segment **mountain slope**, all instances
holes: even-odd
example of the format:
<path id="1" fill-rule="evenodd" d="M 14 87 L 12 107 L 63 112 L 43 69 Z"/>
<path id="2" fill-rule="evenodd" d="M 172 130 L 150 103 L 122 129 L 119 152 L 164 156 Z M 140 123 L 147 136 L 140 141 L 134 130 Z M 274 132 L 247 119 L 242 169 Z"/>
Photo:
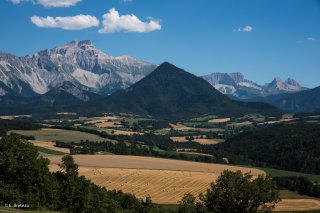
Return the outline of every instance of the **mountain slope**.
<path id="1" fill-rule="evenodd" d="M 63 85 L 44 94 L 33 97 L 23 97 L 15 95 L 8 95 L 0 97 L 0 115 L 17 114 L 27 114 L 48 113 L 52 113 L 62 111 L 67 107 L 77 105 L 81 105 L 87 102 L 96 100 L 102 98 L 100 95 L 80 89 L 74 85 L 67 82 L 63 84 Z"/>
<path id="2" fill-rule="evenodd" d="M 278 76 L 270 83 L 264 85 L 260 85 L 244 78 L 244 76 L 240 73 L 214 73 L 201 77 L 204 79 L 221 92 L 231 97 L 235 97 L 239 99 L 248 99 L 256 97 L 262 97 L 274 94 L 287 93 L 295 92 L 300 91 L 306 89 L 294 80 L 290 78 L 283 82 Z"/>
<path id="3" fill-rule="evenodd" d="M 265 99 L 261 99 L 260 101 L 264 101 L 273 105 L 281 109 L 293 112 L 319 112 L 320 106 L 320 86 L 313 89 L 311 89 L 291 94 L 281 95 L 279 95 L 267 97 Z"/>
<path id="4" fill-rule="evenodd" d="M 212 87 L 208 82 L 185 71 L 169 63 L 165 62 L 149 75 L 140 81 L 126 89 L 116 92 L 104 99 L 93 103 L 78 109 L 78 111 L 82 111 L 86 110 L 87 112 L 96 110 L 102 112 L 130 112 L 138 114 L 150 115 L 158 118 L 175 119 L 180 119 L 194 117 L 209 113 L 223 115 L 236 115 L 259 112 L 264 113 L 279 113 L 279 110 L 266 104 L 258 103 L 248 103 L 233 101 Z"/>
<path id="5" fill-rule="evenodd" d="M 85 90 L 106 95 L 111 93 L 117 90 L 126 88 L 144 77 L 154 70 L 157 66 L 146 62 L 140 61 L 129 56 L 112 57 L 106 54 L 94 47 L 91 41 L 73 41 L 65 45 L 40 51 L 34 54 L 23 57 L 19 57 L 6 53 L 0 53 L 0 96 L 11 94 L 26 96 L 34 96 L 46 93 L 51 90 L 59 87 L 66 82 L 72 83 L 74 85 Z"/>
<path id="6" fill-rule="evenodd" d="M 320 174 L 320 125 L 316 124 L 300 123 L 293 124 L 278 124 L 269 126 L 252 131 L 239 134 L 223 143 L 217 144 L 216 147 L 219 151 L 224 150 L 227 154 L 227 156 L 231 163 L 241 164 L 243 163 L 247 164 L 250 163 L 254 166 L 267 167 L 271 167 L 279 169 L 316 174 Z"/>

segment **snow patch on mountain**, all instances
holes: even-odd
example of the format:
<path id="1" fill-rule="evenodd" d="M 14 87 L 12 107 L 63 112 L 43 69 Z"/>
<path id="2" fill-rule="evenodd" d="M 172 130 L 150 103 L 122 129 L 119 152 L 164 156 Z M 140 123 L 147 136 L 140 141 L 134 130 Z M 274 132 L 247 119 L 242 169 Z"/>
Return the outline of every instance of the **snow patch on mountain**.
<path id="1" fill-rule="evenodd" d="M 214 87 L 218 90 L 224 94 L 234 94 L 236 92 L 236 88 L 234 86 L 221 84 L 215 84 Z"/>
<path id="2" fill-rule="evenodd" d="M 239 82 L 238 85 L 244 87 L 253 88 L 257 90 L 262 90 L 262 87 L 257 85 L 257 84 L 250 82 Z"/>

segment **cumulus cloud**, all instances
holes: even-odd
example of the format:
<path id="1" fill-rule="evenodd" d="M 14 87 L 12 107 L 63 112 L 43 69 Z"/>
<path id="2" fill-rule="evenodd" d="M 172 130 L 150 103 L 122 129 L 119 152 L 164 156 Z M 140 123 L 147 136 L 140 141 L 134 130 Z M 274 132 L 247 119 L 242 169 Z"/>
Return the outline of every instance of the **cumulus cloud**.
<path id="1" fill-rule="evenodd" d="M 99 26 L 99 21 L 96 17 L 88 15 L 83 15 L 81 14 L 76 16 L 60 17 L 52 17 L 48 16 L 46 17 L 32 16 L 31 19 L 32 23 L 33 23 L 37 26 L 43 28 L 61 28 L 67 30 L 79 30 L 88 28 L 92 27 L 96 27 Z"/>
<path id="2" fill-rule="evenodd" d="M 313 42 L 318 41 L 316 39 L 312 37 L 308 37 L 307 40 L 311 42 Z"/>
<path id="3" fill-rule="evenodd" d="M 45 7 L 68 7 L 73 6 L 82 1 L 83 0 L 12 0 L 10 1 L 14 4 L 18 4 L 22 2 L 31 2 L 35 4 L 39 4 Z"/>
<path id="4" fill-rule="evenodd" d="M 133 14 L 123 15 L 119 15 L 119 13 L 115 8 L 111 8 L 107 13 L 103 15 L 103 28 L 99 29 L 99 33 L 110 33 L 123 31 L 128 32 L 135 32 L 142 33 L 149 32 L 157 30 L 161 30 L 161 25 L 159 20 L 155 20 L 151 18 L 149 18 L 149 22 L 145 22 L 141 21 L 138 17 Z"/>
<path id="5" fill-rule="evenodd" d="M 236 29 L 233 30 L 233 32 L 250 32 L 254 29 L 250 26 L 249 25 L 245 26 L 241 28 L 240 27 Z"/>

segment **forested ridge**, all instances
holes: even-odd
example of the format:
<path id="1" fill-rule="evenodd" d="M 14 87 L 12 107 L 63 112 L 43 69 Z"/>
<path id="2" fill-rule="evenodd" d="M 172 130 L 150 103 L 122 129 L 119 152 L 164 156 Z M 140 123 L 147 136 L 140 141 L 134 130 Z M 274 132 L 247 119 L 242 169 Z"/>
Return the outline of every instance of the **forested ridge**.
<path id="1" fill-rule="evenodd" d="M 233 163 L 250 164 L 255 166 L 268 167 L 292 171 L 314 174 L 320 174 L 320 125 L 316 124 L 300 123 L 295 124 L 279 124 L 239 134 L 223 143 L 221 143 L 215 146 L 216 152 L 224 152 L 224 155 L 228 156 L 230 162 Z"/>

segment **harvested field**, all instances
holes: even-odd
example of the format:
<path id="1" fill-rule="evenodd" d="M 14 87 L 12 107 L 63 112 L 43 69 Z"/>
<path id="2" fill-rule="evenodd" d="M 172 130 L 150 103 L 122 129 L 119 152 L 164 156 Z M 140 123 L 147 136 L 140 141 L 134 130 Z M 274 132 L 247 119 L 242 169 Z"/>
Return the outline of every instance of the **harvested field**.
<path id="1" fill-rule="evenodd" d="M 197 138 L 192 141 L 192 142 L 196 142 L 204 145 L 216 144 L 222 142 L 224 142 L 224 140 L 220 139 L 203 139 Z M 188 142 L 188 141 L 185 136 L 179 136 L 175 137 L 169 137 L 175 142 Z"/>
<path id="2" fill-rule="evenodd" d="M 228 126 L 245 126 L 252 125 L 252 122 L 248 121 L 245 121 L 241 122 L 228 124 Z"/>
<path id="3" fill-rule="evenodd" d="M 154 202 L 162 204 L 177 204 L 181 199 L 185 193 L 190 192 L 197 196 L 200 192 L 204 192 L 210 182 L 214 181 L 218 176 L 217 174 L 204 172 L 187 172 L 181 171 L 159 170 L 137 169 L 104 168 L 102 169 L 85 169 L 80 173 L 95 183 L 110 189 L 121 189 L 122 191 L 134 194 L 140 198 L 144 198 L 149 195 L 151 196 Z"/>
<path id="4" fill-rule="evenodd" d="M 251 171 L 253 175 L 264 174 L 262 170 L 237 166 L 232 166 L 221 164 L 214 164 L 194 162 L 189 161 L 175 160 L 158 158 L 135 156 L 113 155 L 74 155 L 75 162 L 82 166 L 86 167 L 107 168 L 116 168 L 139 169 L 166 170 L 180 171 L 204 172 L 215 173 L 219 174 L 226 169 L 234 171 L 240 170 L 244 172 L 248 172 Z M 61 156 L 53 156 L 49 158 L 53 164 L 60 164 Z"/>
<path id="5" fill-rule="evenodd" d="M 207 122 L 211 123 L 225 123 L 230 121 L 232 119 L 228 118 L 218 118 L 216 119 L 212 119 Z"/>
<path id="6" fill-rule="evenodd" d="M 178 136 L 174 137 L 170 137 L 171 140 L 175 142 L 188 142 L 188 139 L 187 141 L 186 136 Z"/>
<path id="7" fill-rule="evenodd" d="M 177 124 L 169 124 L 174 130 L 183 131 L 192 131 L 209 132 L 214 132 L 223 131 L 222 129 L 216 128 L 197 128 L 189 127 L 185 125 L 179 123 Z"/>
<path id="8" fill-rule="evenodd" d="M 208 145 L 220 143 L 225 141 L 222 139 L 194 139 L 194 142 L 197 142 L 204 145 Z"/>
<path id="9" fill-rule="evenodd" d="M 32 141 L 32 140 L 28 142 L 34 143 L 32 144 L 35 146 L 40 147 L 56 151 L 62 152 L 68 154 L 70 153 L 70 150 L 67 148 L 62 148 L 54 146 L 55 144 L 54 142 L 42 141 L 36 141 L 38 140 Z"/>
<path id="10" fill-rule="evenodd" d="M 320 210 L 320 201 L 315 199 L 282 199 L 282 201 L 276 205 L 275 211 L 307 211 L 316 210 Z"/>
<path id="11" fill-rule="evenodd" d="M 293 119 L 294 118 L 294 114 L 283 114 L 282 117 L 282 119 Z"/>
<path id="12" fill-rule="evenodd" d="M 262 170 L 217 164 L 210 164 L 184 161 L 146 157 L 130 156 L 98 155 L 75 155 L 74 159 L 80 166 L 80 175 L 83 175 L 97 184 L 105 187 L 109 189 L 115 189 L 134 194 L 140 198 L 144 198 L 149 194 L 154 202 L 164 204 L 176 204 L 186 192 L 190 192 L 196 195 L 201 192 L 204 192 L 210 183 L 215 180 L 223 170 L 227 169 L 235 171 L 240 169 L 244 172 L 252 171 L 253 175 L 265 173 Z M 48 156 L 51 162 L 50 169 L 53 170 L 59 169 L 57 165 L 61 160 L 61 156 Z"/>
<path id="13" fill-rule="evenodd" d="M 43 128 L 40 130 L 14 130 L 9 132 L 14 132 L 21 135 L 31 136 L 35 136 L 36 140 L 45 141 L 52 141 L 73 142 L 79 142 L 82 140 L 97 141 L 102 142 L 100 141 L 105 141 L 105 139 L 95 135 L 83 132 L 75 131 L 71 130 L 55 129 L 47 128 Z"/>
<path id="14" fill-rule="evenodd" d="M 139 132 L 135 132 L 122 130 L 110 129 L 112 131 L 109 131 L 113 134 L 118 135 L 128 135 L 141 134 L 139 135 L 144 134 L 144 133 Z"/>
<path id="15" fill-rule="evenodd" d="M 0 116 L 0 119 L 7 120 L 13 120 L 17 118 L 30 118 L 33 116 L 29 115 L 15 115 L 13 116 Z"/>
<path id="16" fill-rule="evenodd" d="M 190 192 L 197 196 L 199 192 L 204 192 L 211 182 L 217 179 L 221 172 L 226 169 L 235 171 L 240 169 L 243 173 L 251 171 L 254 176 L 264 173 L 260 170 L 256 169 L 216 164 L 210 164 L 175 160 L 146 157 L 130 156 L 98 155 L 75 155 L 73 159 L 80 165 L 79 173 L 95 183 L 108 189 L 115 189 L 134 194 L 139 198 L 144 198 L 149 195 L 155 203 L 164 204 L 177 204 L 185 193 Z M 320 209 L 320 201 L 312 199 L 302 199 L 285 199 L 277 205 L 276 211 L 309 210 L 316 210 Z M 48 156 L 51 162 L 50 171 L 56 171 L 58 168 L 57 164 L 60 163 L 61 156 Z"/>
<path id="17" fill-rule="evenodd" d="M 98 122 L 94 124 L 96 127 L 101 128 L 108 128 L 113 127 L 118 128 L 123 126 L 119 123 L 115 122 Z"/>
<path id="18" fill-rule="evenodd" d="M 168 124 L 175 130 L 186 131 L 190 130 L 194 130 L 196 128 L 189 127 L 179 123 L 177 124 L 170 124 L 172 123 Z"/>

